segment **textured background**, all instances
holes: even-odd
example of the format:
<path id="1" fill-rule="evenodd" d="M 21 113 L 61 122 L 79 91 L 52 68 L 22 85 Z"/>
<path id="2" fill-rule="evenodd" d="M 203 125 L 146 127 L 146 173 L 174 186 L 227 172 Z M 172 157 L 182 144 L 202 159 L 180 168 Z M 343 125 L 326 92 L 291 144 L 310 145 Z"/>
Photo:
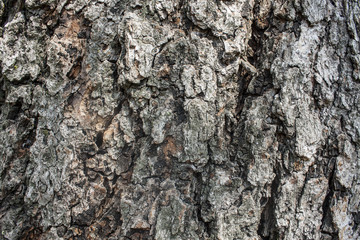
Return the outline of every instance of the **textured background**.
<path id="1" fill-rule="evenodd" d="M 358 239 L 360 232 L 360 71 L 360 3 L 356 0 L 125 0 L 0 0 L 0 71 L 0 239 L 192 239 L 260 239 Z"/>

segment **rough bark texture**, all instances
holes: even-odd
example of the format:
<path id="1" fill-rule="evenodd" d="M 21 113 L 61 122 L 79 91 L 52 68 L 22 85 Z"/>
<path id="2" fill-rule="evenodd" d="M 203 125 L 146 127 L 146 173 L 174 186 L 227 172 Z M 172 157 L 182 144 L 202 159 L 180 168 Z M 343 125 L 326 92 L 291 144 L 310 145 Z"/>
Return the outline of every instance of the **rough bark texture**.
<path id="1" fill-rule="evenodd" d="M 0 239 L 273 239 L 359 239 L 360 202 L 360 3 L 356 0 L 143 0 L 0 0 L 0 59 L 1 63 L 0 96 Z"/>

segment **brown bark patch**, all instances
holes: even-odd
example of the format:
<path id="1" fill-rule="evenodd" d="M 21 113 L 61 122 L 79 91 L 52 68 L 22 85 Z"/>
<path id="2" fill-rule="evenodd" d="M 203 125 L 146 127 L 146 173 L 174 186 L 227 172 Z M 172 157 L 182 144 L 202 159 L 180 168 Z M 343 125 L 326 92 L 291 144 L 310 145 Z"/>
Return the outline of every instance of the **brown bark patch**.
<path id="1" fill-rule="evenodd" d="M 181 146 L 177 146 L 174 138 L 170 136 L 166 138 L 166 142 L 164 146 L 163 144 L 162 150 L 166 160 L 169 161 L 170 159 L 169 155 L 174 156 L 180 151 L 181 151 Z"/>

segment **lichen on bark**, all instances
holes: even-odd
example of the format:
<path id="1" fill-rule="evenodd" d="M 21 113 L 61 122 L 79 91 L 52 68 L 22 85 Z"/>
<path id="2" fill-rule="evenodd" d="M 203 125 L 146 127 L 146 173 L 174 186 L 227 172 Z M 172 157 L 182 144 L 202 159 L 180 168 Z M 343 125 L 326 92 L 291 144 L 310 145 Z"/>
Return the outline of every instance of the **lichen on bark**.
<path id="1" fill-rule="evenodd" d="M 271 0 L 93 0 L 0 0 L 0 234 L 3 239 L 292 239 L 358 239 L 360 234 L 360 174 L 359 170 L 360 118 L 360 43 L 360 3 L 356 0 L 297 0 L 293 1 Z"/>

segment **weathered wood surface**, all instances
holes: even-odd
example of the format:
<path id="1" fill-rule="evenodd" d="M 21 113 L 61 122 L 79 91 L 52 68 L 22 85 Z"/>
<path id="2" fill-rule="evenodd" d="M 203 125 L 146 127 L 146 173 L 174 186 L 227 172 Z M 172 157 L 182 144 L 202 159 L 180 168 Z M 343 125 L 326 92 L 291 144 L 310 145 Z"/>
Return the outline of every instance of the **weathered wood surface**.
<path id="1" fill-rule="evenodd" d="M 359 239 L 360 208 L 360 110 L 360 3 L 356 0 L 273 0 L 91 0 L 0 0 L 0 61 L 1 65 L 0 98 L 0 239 L 221 239 Z"/>

